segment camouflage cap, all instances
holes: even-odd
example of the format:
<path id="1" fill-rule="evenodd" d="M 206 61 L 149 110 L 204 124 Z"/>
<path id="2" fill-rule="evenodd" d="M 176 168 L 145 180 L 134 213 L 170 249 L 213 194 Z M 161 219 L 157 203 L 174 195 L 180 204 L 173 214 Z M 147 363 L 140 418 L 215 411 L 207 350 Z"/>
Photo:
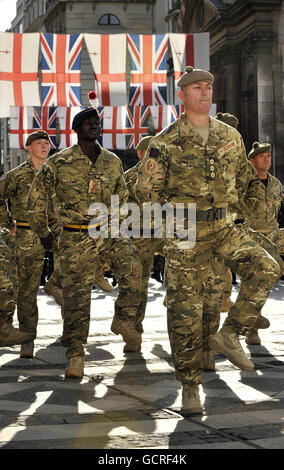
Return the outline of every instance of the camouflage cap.
<path id="1" fill-rule="evenodd" d="M 252 148 L 249 154 L 248 155 L 248 159 L 249 159 L 253 158 L 259 154 L 266 153 L 271 153 L 271 145 L 268 143 L 264 143 L 254 142 L 252 146 Z"/>
<path id="2" fill-rule="evenodd" d="M 236 116 L 233 115 L 229 113 L 224 113 L 218 112 L 216 116 L 215 115 L 215 119 L 219 120 L 235 128 L 238 126 L 239 122 Z"/>
<path id="3" fill-rule="evenodd" d="M 88 107 L 75 115 L 75 116 L 72 123 L 72 129 L 76 131 L 82 123 L 85 120 L 93 116 L 95 116 L 99 117 L 99 113 L 97 109 L 92 107 Z"/>
<path id="4" fill-rule="evenodd" d="M 153 136 L 144 136 L 139 142 L 136 147 L 136 150 L 143 151 L 147 149 L 151 140 L 152 140 Z"/>
<path id="5" fill-rule="evenodd" d="M 28 146 L 34 141 L 40 139 L 44 139 L 50 141 L 48 133 L 42 130 L 39 130 L 32 133 L 27 137 L 25 145 Z"/>
<path id="6" fill-rule="evenodd" d="M 189 84 L 200 81 L 207 81 L 213 84 L 214 80 L 214 76 L 209 72 L 205 70 L 199 69 L 195 69 L 191 66 L 186 66 L 185 71 L 176 84 L 181 88 Z"/>

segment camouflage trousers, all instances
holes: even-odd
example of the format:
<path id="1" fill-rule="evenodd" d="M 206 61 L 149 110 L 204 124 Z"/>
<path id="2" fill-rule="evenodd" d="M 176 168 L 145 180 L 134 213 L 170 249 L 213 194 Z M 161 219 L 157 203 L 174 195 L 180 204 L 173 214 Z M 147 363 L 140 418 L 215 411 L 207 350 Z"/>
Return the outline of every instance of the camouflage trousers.
<path id="1" fill-rule="evenodd" d="M 139 256 L 142 266 L 141 294 L 141 301 L 137 313 L 135 321 L 135 325 L 136 329 L 139 333 L 143 333 L 143 326 L 142 324 L 145 316 L 145 312 L 147 303 L 148 289 L 149 280 L 154 259 L 154 253 L 158 252 L 159 253 L 163 254 L 163 250 L 164 240 L 156 238 L 133 238 L 131 240 L 138 250 Z"/>
<path id="2" fill-rule="evenodd" d="M 11 268 L 12 255 L 8 247 L 0 237 L 0 329 L 4 323 L 13 323 L 13 316 L 15 309 L 15 305 L 13 287 L 13 276 Z"/>
<path id="3" fill-rule="evenodd" d="M 167 240 L 164 252 L 166 258 L 165 283 L 167 290 L 167 306 L 168 330 L 177 379 L 183 383 L 202 383 L 203 309 L 204 288 L 208 279 L 208 271 L 213 255 L 221 258 L 242 280 L 239 294 L 235 304 L 230 309 L 224 324 L 233 326 L 237 333 L 243 335 L 253 329 L 260 311 L 280 274 L 279 264 L 258 244 L 254 241 L 242 227 L 227 224 L 222 220 L 212 222 L 197 222 L 196 235 L 196 243 L 194 248 L 182 250 L 178 248 L 178 240 Z"/>
<path id="4" fill-rule="evenodd" d="M 15 250 L 14 255 L 16 260 L 17 272 L 17 313 L 20 331 L 33 333 L 32 334 L 36 337 L 38 318 L 37 295 L 40 284 L 41 276 L 44 260 L 44 249 L 41 244 L 39 238 L 30 230 L 22 229 L 18 227 L 17 229 L 15 241 Z"/>
<path id="5" fill-rule="evenodd" d="M 228 280 L 227 277 L 227 271 L 232 272 L 225 265 L 223 261 L 216 257 L 213 257 L 208 267 L 208 275 L 207 280 L 203 288 L 203 303 L 202 326 L 202 351 L 210 351 L 209 344 L 208 344 L 211 337 L 216 334 L 219 328 L 220 320 L 220 315 L 222 311 L 222 307 L 225 296 L 225 292 Z"/>
<path id="6" fill-rule="evenodd" d="M 115 303 L 115 315 L 122 319 L 135 319 L 140 302 L 140 292 L 142 268 L 137 250 L 129 239 L 102 239 L 94 240 L 86 233 L 68 232 L 64 230 L 59 241 L 59 249 L 61 261 L 62 288 L 64 305 L 64 318 L 63 335 L 61 341 L 63 346 L 67 348 L 66 354 L 67 358 L 75 356 L 84 356 L 84 346 L 87 342 L 90 320 L 91 293 L 94 279 L 96 263 L 104 259 L 108 262 L 118 282 L 119 293 Z"/>

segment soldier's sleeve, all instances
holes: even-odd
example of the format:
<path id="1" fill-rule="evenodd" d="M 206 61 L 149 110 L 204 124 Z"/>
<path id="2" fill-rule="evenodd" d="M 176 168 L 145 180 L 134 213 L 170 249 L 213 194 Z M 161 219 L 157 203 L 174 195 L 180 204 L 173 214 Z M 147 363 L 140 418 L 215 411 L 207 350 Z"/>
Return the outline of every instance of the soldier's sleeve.
<path id="1" fill-rule="evenodd" d="M 13 219 L 9 209 L 9 200 L 10 196 L 13 191 L 13 186 L 15 183 L 13 178 L 11 178 L 9 174 L 4 174 L 0 179 L 0 225 L 9 229 L 11 231 L 14 226 L 15 222 Z"/>
<path id="2" fill-rule="evenodd" d="M 62 227 L 57 215 L 54 210 L 53 200 L 49 197 L 48 196 L 47 207 L 47 212 L 48 226 L 50 230 L 56 239 L 60 234 L 62 229 Z"/>
<path id="3" fill-rule="evenodd" d="M 124 174 L 121 162 L 119 162 L 119 166 L 116 184 L 115 192 L 119 197 L 119 205 L 121 206 L 125 203 L 127 202 L 129 194 L 125 180 Z"/>
<path id="4" fill-rule="evenodd" d="M 244 144 L 241 138 L 241 150 L 239 155 L 237 172 L 236 177 L 236 187 L 238 195 L 239 200 L 237 210 L 238 214 L 237 218 L 245 218 L 245 206 L 249 197 L 252 205 L 258 197 L 259 190 L 259 186 L 260 182 L 257 174 L 254 168 L 249 161 L 248 161 Z"/>
<path id="5" fill-rule="evenodd" d="M 162 203 L 166 200 L 164 194 L 166 176 L 169 163 L 168 154 L 166 147 L 162 142 L 153 139 L 147 150 L 147 152 L 141 163 L 139 170 L 135 189 L 137 200 L 142 203 L 147 202 L 158 202 Z"/>
<path id="6" fill-rule="evenodd" d="M 28 201 L 28 218 L 30 225 L 36 234 L 41 238 L 45 238 L 50 234 L 50 230 L 48 227 L 48 199 L 55 195 L 55 176 L 53 167 L 48 160 L 39 170 L 34 179 L 29 192 Z"/>

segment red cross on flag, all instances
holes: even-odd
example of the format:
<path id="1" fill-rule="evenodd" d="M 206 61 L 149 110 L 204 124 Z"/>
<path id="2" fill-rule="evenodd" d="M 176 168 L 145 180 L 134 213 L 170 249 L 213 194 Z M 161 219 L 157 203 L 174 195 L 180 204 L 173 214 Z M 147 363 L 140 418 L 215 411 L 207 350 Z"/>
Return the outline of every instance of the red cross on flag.
<path id="1" fill-rule="evenodd" d="M 148 134 L 150 111 L 150 106 L 130 106 L 108 107 L 104 107 L 102 140 L 103 146 L 109 149 L 124 149 L 135 148 L 143 136 Z"/>
<path id="2" fill-rule="evenodd" d="M 173 122 L 178 119 L 178 118 L 184 111 L 184 105 L 166 105 L 164 106 L 150 106 L 151 114 L 155 131 L 157 133 L 167 126 Z"/>
<path id="3" fill-rule="evenodd" d="M 94 77 L 96 81 L 96 87 L 99 98 L 99 104 L 102 106 L 117 106 L 127 104 L 126 71 L 126 34 L 114 34 L 110 35 L 104 34 L 85 34 L 84 36 L 90 58 L 94 72 Z"/>
<path id="4" fill-rule="evenodd" d="M 169 33 L 169 37 L 174 65 L 175 93 L 175 103 L 182 104 L 177 95 L 177 82 L 185 70 L 185 67 L 189 65 L 199 69 L 209 70 L 210 66 L 209 49 L 209 33 L 182 34 L 176 33 Z"/>
<path id="5" fill-rule="evenodd" d="M 34 110 L 33 106 L 25 106 L 27 107 L 19 106 L 10 106 L 10 138 L 9 142 L 10 148 L 19 149 L 24 149 L 26 140 L 29 134 L 33 133 L 33 122 Z"/>
<path id="6" fill-rule="evenodd" d="M 10 117 L 10 106 L 24 106 L 31 105 L 40 106 L 40 100 L 38 82 L 38 64 L 39 42 L 39 33 L 27 33 L 23 34 L 13 33 L 6 33 L 0 32 L 0 117 Z"/>

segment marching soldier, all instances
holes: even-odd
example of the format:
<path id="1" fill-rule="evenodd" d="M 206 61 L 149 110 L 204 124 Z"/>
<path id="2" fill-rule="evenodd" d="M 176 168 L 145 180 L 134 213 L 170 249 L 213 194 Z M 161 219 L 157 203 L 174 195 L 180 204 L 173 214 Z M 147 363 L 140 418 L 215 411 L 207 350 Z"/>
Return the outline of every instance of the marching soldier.
<path id="1" fill-rule="evenodd" d="M 167 307 L 169 336 L 177 379 L 183 384 L 182 395 L 182 414 L 202 414 L 202 408 L 199 393 L 199 385 L 202 381 L 202 320 L 203 300 L 202 289 L 208 279 L 208 264 L 213 256 L 219 256 L 235 272 L 242 278 L 242 285 L 236 302 L 230 309 L 222 328 L 211 339 L 209 343 L 210 348 L 225 355 L 232 363 L 244 370 L 254 370 L 254 365 L 247 357 L 240 344 L 239 337 L 254 328 L 259 313 L 280 273 L 279 265 L 270 255 L 251 239 L 247 233 L 238 225 L 232 224 L 228 216 L 228 208 L 237 212 L 242 211 L 244 191 L 247 183 L 248 163 L 242 138 L 237 130 L 209 116 L 209 111 L 212 104 L 212 86 L 214 78 L 210 72 L 187 67 L 179 82 L 179 96 L 185 106 L 185 113 L 176 121 L 153 138 L 140 168 L 136 188 L 137 196 L 141 203 L 146 201 L 175 204 L 179 202 L 196 204 L 196 241 L 193 248 L 182 248 L 180 238 L 166 239 L 164 252 L 166 259 L 165 283 L 167 290 Z"/>
<path id="2" fill-rule="evenodd" d="M 260 181 L 258 197 L 251 200 L 249 193 L 245 199 L 247 220 L 252 229 L 268 238 L 271 242 L 275 244 L 279 253 L 283 259 L 284 253 L 284 229 L 279 229 L 278 214 L 283 200 L 282 185 L 278 179 L 269 173 L 271 165 L 271 145 L 268 143 L 263 143 L 255 142 L 248 156 L 250 161 L 257 173 Z M 257 329 L 253 329 L 246 339 L 246 344 L 262 344 Z M 284 265 L 279 262 L 280 266 Z"/>
<path id="3" fill-rule="evenodd" d="M 154 253 L 157 252 L 163 253 L 163 240 L 161 239 L 145 238 L 141 236 L 140 238 L 133 238 L 131 239 L 135 246 L 137 247 L 143 270 L 142 271 L 142 284 L 141 303 L 140 303 L 135 321 L 136 330 L 141 334 L 143 333 L 143 325 L 142 325 L 145 314 L 147 299 L 149 279 L 154 259 Z M 139 161 L 136 165 L 125 172 L 125 179 L 129 194 L 128 202 L 138 204 L 135 193 L 135 186 L 139 169 L 145 155 L 150 142 L 153 136 L 145 136 L 140 141 L 136 147 L 137 154 L 139 158 Z M 137 344 L 126 344 L 124 347 L 124 352 L 132 352 L 141 350 L 141 343 Z M 143 221 L 142 206 L 139 204 L 141 217 L 140 220 L 140 230 L 143 230 Z"/>
<path id="4" fill-rule="evenodd" d="M 53 240 L 53 236 L 47 225 L 46 211 L 49 199 L 53 201 L 54 210 L 62 227 L 62 232 L 58 242 L 61 261 L 61 266 L 64 312 L 64 322 L 62 344 L 67 348 L 66 353 L 68 361 L 65 377 L 82 377 L 84 372 L 84 345 L 87 341 L 90 319 L 91 294 L 96 263 L 102 259 L 106 259 L 118 280 L 119 293 L 115 303 L 115 313 L 111 328 L 115 334 L 121 334 L 126 343 L 134 344 L 141 342 L 141 335 L 135 330 L 134 321 L 140 301 L 141 265 L 137 251 L 128 239 L 90 236 L 92 230 L 96 231 L 100 225 L 92 222 L 93 216 L 88 212 L 94 203 L 103 203 L 111 213 L 111 195 L 118 195 L 120 207 L 127 201 L 128 195 L 120 159 L 114 154 L 100 146 L 97 142 L 100 132 L 99 114 L 96 108 L 88 108 L 75 115 L 72 126 L 78 136 L 78 144 L 61 151 L 49 158 L 35 177 L 29 196 L 30 224 L 38 235 L 48 243 Z M 112 219 L 107 217 L 101 221 L 102 226 Z"/>
<path id="5" fill-rule="evenodd" d="M 48 156 L 50 148 L 49 137 L 47 133 L 40 130 L 29 135 L 26 141 L 26 145 L 29 155 L 26 161 L 6 174 L 1 177 L 0 188 L 0 222 L 2 226 L 11 230 L 11 235 L 15 237 L 15 246 L 14 257 L 16 261 L 17 305 L 17 312 L 20 331 L 28 333 L 34 338 L 36 337 L 38 319 L 37 294 L 40 283 L 41 275 L 44 259 L 45 249 L 51 248 L 42 244 L 40 238 L 32 231 L 28 222 L 27 207 L 28 193 L 34 178 L 41 165 L 45 162 Z M 20 357 L 33 357 L 34 342 L 32 341 L 21 346 Z M 50 225 L 56 234 L 57 224 L 56 219 L 49 219 Z"/>

